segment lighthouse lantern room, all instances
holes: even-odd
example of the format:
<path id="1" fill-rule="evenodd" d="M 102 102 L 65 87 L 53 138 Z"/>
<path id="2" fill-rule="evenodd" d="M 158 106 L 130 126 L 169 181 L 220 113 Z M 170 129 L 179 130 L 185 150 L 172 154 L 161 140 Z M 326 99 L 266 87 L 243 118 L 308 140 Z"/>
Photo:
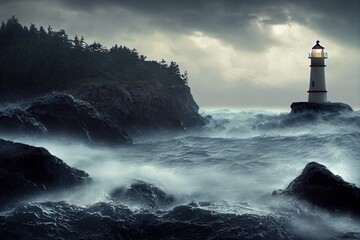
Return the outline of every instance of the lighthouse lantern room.
<path id="1" fill-rule="evenodd" d="M 310 81 L 308 93 L 309 93 L 308 102 L 319 103 L 327 103 L 327 93 L 325 79 L 325 59 L 327 59 L 327 54 L 324 50 L 324 47 L 320 45 L 320 41 L 316 41 L 316 45 L 312 48 L 312 52 L 309 55 L 309 59 L 311 59 L 310 72 Z"/>

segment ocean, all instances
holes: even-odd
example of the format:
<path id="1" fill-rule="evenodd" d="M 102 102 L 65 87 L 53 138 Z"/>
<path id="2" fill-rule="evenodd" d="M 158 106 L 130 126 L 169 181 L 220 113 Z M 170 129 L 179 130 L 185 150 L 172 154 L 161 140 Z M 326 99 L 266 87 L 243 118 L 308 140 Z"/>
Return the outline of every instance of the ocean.
<path id="1" fill-rule="evenodd" d="M 0 239 L 193 239 L 360 239 L 360 220 L 341 214 L 336 215 L 295 199 L 271 196 L 275 189 L 285 189 L 292 180 L 299 175 L 307 163 L 314 161 L 325 165 L 334 173 L 340 175 L 344 180 L 360 186 L 360 111 L 338 114 L 326 114 L 318 115 L 309 113 L 290 115 L 286 112 L 271 110 L 234 110 L 219 109 L 203 111 L 203 115 L 212 115 L 210 123 L 203 128 L 179 132 L 161 132 L 135 137 L 134 144 L 110 148 L 89 146 L 67 139 L 36 139 L 29 137 L 6 137 L 11 140 L 44 147 L 71 166 L 86 171 L 94 180 L 91 185 L 31 197 L 13 205 L 0 213 Z M 152 207 L 137 202 L 125 201 L 113 201 L 109 194 L 118 187 L 127 187 L 135 181 L 143 181 L 163 190 L 167 194 L 173 196 L 174 201 L 166 206 Z"/>

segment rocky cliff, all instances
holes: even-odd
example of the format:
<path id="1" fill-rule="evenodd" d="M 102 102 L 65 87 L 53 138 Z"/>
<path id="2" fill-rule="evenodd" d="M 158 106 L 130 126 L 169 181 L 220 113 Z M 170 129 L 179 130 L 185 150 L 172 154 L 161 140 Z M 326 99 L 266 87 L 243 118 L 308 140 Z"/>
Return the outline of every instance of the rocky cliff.
<path id="1" fill-rule="evenodd" d="M 198 112 L 199 107 L 195 102 L 187 85 L 163 85 L 159 82 L 155 85 L 144 82 L 138 82 L 131 85 L 121 84 L 105 84 L 93 86 L 85 86 L 66 91 L 48 94 L 42 97 L 35 98 L 20 107 L 6 107 L 0 111 L 0 133 L 9 134 L 55 136 L 63 136 L 76 138 L 93 144 L 108 145 L 131 143 L 132 139 L 127 132 L 133 134 L 159 130 L 182 130 L 204 126 L 205 120 Z"/>
<path id="2" fill-rule="evenodd" d="M 134 49 L 130 49 L 124 46 L 115 45 L 109 49 L 103 48 L 100 43 L 87 44 L 84 39 L 69 39 L 64 30 L 45 32 L 43 28 L 37 29 L 33 24 L 30 28 L 21 25 L 16 18 L 12 16 L 0 30 L 0 106 L 26 99 L 33 101 L 41 96 L 46 96 L 27 109 L 13 109 L 0 115 L 0 128 L 9 132 L 18 131 L 28 131 L 72 134 L 84 138 L 88 135 L 88 139 L 94 143 L 103 142 L 112 143 L 129 142 L 130 138 L 125 135 L 124 128 L 132 133 L 147 130 L 172 129 L 181 130 L 205 125 L 204 120 L 198 112 L 198 107 L 191 94 L 188 85 L 188 75 L 186 71 L 182 73 L 177 63 L 173 61 L 169 62 L 148 60 Z M 70 94 L 71 98 L 54 99 L 47 97 L 53 93 Z M 24 51 L 24 47 L 29 51 Z"/>
<path id="3" fill-rule="evenodd" d="M 74 95 L 90 103 L 97 108 L 99 112 L 109 119 L 117 126 L 131 132 L 135 132 L 145 130 L 156 130 L 163 129 L 182 130 L 190 128 L 205 126 L 205 120 L 198 112 L 199 108 L 192 96 L 189 87 L 185 85 L 164 85 L 159 82 L 155 84 L 150 84 L 144 81 L 131 84 L 105 84 L 98 86 L 89 86 L 76 89 L 69 91 Z"/>

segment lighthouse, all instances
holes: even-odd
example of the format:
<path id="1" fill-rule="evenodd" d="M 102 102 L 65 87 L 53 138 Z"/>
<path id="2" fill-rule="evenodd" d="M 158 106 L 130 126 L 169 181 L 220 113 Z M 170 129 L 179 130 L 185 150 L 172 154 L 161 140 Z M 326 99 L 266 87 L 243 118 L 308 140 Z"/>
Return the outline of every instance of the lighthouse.
<path id="1" fill-rule="evenodd" d="M 351 107 L 347 104 L 339 102 L 334 102 L 332 103 L 327 101 L 327 93 L 325 79 L 325 59 L 327 59 L 327 54 L 324 50 L 324 47 L 320 45 L 320 41 L 316 41 L 316 45 L 312 48 L 312 52 L 308 54 L 311 61 L 310 70 L 310 80 L 308 94 L 308 102 L 293 102 L 291 105 L 291 113 L 294 114 L 306 112 L 324 113 L 328 112 L 333 113 L 348 112 L 353 111 Z"/>
<path id="2" fill-rule="evenodd" d="M 327 93 L 325 79 L 325 59 L 327 59 L 327 54 L 324 50 L 324 47 L 320 45 L 320 41 L 318 40 L 313 48 L 311 53 L 309 53 L 309 59 L 311 59 L 310 72 L 310 80 L 308 94 L 308 102 L 313 103 L 327 103 Z"/>

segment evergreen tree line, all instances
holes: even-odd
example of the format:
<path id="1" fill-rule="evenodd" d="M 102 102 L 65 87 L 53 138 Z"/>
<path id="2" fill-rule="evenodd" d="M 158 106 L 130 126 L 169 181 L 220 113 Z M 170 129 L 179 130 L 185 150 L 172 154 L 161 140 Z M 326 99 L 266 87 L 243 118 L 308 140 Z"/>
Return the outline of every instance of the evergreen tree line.
<path id="1" fill-rule="evenodd" d="M 31 93 L 39 93 L 51 90 L 62 90 L 86 84 L 95 84 L 105 82 L 121 82 L 129 84 L 133 82 L 142 82 L 151 83 L 160 82 L 165 85 L 187 85 L 188 78 L 187 73 L 181 74 L 178 66 L 175 61 L 168 64 L 163 59 L 161 62 L 147 61 L 145 56 L 139 54 L 136 49 L 130 49 L 124 46 L 114 45 L 109 51 L 99 43 L 95 42 L 91 44 L 86 43 L 83 37 L 76 36 L 71 40 L 64 30 L 55 31 L 49 26 L 46 31 L 42 26 L 38 29 L 33 23 L 28 27 L 21 25 L 13 15 L 6 23 L 2 22 L 0 29 L 0 93 L 4 94 L 13 91 L 22 90 Z"/>

